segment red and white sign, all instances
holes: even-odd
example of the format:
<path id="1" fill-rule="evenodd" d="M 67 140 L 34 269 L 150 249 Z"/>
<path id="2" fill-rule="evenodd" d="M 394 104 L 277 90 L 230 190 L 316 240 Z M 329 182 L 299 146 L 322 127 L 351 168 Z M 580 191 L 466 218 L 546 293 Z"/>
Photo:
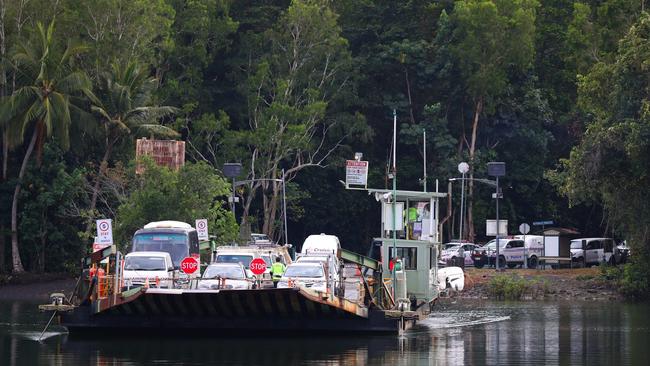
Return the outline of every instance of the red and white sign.
<path id="1" fill-rule="evenodd" d="M 96 243 L 104 245 L 113 245 L 112 224 L 112 219 L 102 219 L 100 220 L 96 220 L 97 232 Z"/>
<path id="2" fill-rule="evenodd" d="M 264 273 L 266 271 L 267 267 L 267 266 L 264 260 L 260 258 L 255 258 L 257 259 L 253 259 L 250 263 L 250 269 L 252 273 L 256 275 L 260 275 Z"/>
<path id="3" fill-rule="evenodd" d="M 368 161 L 346 160 L 346 185 L 360 185 L 365 186 L 367 185 L 368 167 Z"/>
<path id="4" fill-rule="evenodd" d="M 197 232 L 199 241 L 207 241 L 209 240 L 208 229 L 208 223 L 207 219 L 197 219 L 195 222 Z"/>
<path id="5" fill-rule="evenodd" d="M 193 257 L 186 257 L 181 261 L 180 266 L 181 271 L 187 274 L 193 274 L 197 272 L 199 270 L 200 264 L 198 259 Z"/>

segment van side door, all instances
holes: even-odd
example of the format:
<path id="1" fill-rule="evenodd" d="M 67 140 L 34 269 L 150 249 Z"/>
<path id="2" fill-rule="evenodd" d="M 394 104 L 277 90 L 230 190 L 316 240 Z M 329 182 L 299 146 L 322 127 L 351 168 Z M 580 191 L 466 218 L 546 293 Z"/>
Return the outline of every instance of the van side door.
<path id="1" fill-rule="evenodd" d="M 592 240 L 587 242 L 586 246 L 585 255 L 585 261 L 588 263 L 598 263 L 602 255 L 602 242 L 599 240 Z"/>

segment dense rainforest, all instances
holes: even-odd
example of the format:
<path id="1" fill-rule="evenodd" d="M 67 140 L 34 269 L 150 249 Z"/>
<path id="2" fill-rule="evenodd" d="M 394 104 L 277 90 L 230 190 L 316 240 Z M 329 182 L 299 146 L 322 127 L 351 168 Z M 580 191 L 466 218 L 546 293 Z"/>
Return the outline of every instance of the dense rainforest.
<path id="1" fill-rule="evenodd" d="M 1 136 L 0 219 L 0 273 L 77 271 L 78 259 L 91 249 L 95 218 L 113 218 L 116 240 L 124 248 L 135 229 L 152 220 L 209 218 L 210 230 L 221 244 L 237 240 L 240 228 L 282 238 L 282 178 L 286 184 L 289 243 L 300 243 L 308 234 L 324 232 L 339 235 L 345 247 L 364 253 L 379 230 L 380 206 L 363 192 L 345 190 L 338 180 L 345 179 L 345 161 L 359 151 L 370 164 L 369 187 L 387 188 L 393 133 L 393 109 L 397 114 L 397 180 L 400 190 L 453 189 L 453 214 L 442 231 L 445 241 L 458 234 L 460 184 L 448 185 L 462 160 L 470 165 L 469 178 L 487 178 L 487 161 L 506 162 L 500 215 L 508 220 L 511 234 L 523 222 L 550 220 L 588 236 L 612 236 L 631 245 L 634 261 L 626 266 L 624 280 L 630 296 L 647 297 L 650 290 L 650 115 L 650 18 L 643 0 L 165 0 L 0 0 L 0 132 Z M 135 174 L 135 140 L 140 137 L 186 141 L 186 165 L 176 172 L 147 162 L 144 174 Z M 485 219 L 495 216 L 492 187 L 468 181 L 464 236 L 477 242 L 485 242 Z M 240 179 L 252 181 L 235 187 L 239 199 L 233 216 L 227 202 L 232 182 L 223 175 L 223 163 L 242 163 Z"/>

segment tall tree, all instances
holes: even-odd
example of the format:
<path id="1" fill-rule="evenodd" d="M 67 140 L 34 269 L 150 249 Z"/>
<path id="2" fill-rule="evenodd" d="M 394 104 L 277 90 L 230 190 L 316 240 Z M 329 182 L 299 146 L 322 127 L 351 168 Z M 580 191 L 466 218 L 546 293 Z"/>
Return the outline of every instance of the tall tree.
<path id="1" fill-rule="evenodd" d="M 96 98 L 91 108 L 93 112 L 99 119 L 104 131 L 104 152 L 94 184 L 90 205 L 90 212 L 95 210 L 101 182 L 109 162 L 114 147 L 125 138 L 145 133 L 173 137 L 179 135 L 173 130 L 160 124 L 160 119 L 174 113 L 176 109 L 168 106 L 153 106 L 152 93 L 158 83 L 156 79 L 149 76 L 149 71 L 140 67 L 135 63 L 130 63 L 124 66 L 114 62 L 111 72 L 102 73 L 98 78 L 95 92 Z"/>
<path id="2" fill-rule="evenodd" d="M 507 90 L 510 72 L 526 70 L 531 64 L 534 52 L 535 16 L 538 5 L 537 0 L 463 0 L 455 3 L 453 17 L 456 27 L 454 35 L 455 43 L 453 52 L 459 64 L 467 93 L 473 104 L 473 112 L 470 142 L 466 146 L 469 152 L 470 168 L 468 190 L 467 223 L 470 231 L 468 236 L 471 241 L 474 237 L 473 210 L 473 201 L 475 160 L 480 118 L 486 108 L 489 111 L 494 110 L 497 100 Z"/>
<path id="3" fill-rule="evenodd" d="M 38 22 L 35 39 L 19 46 L 18 50 L 13 56 L 13 65 L 16 71 L 18 87 L 2 106 L 1 120 L 8 130 L 8 142 L 12 148 L 22 145 L 26 133 L 31 132 L 31 136 L 24 154 L 13 196 L 11 215 L 12 259 L 13 272 L 24 272 L 20 256 L 18 238 L 18 201 L 26 169 L 35 148 L 40 151 L 47 138 L 56 137 L 63 149 L 69 148 L 69 129 L 72 122 L 71 113 L 75 112 L 82 101 L 79 97 L 92 96 L 91 84 L 86 74 L 73 68 L 75 59 L 85 48 L 69 46 L 64 50 L 58 49 L 54 37 L 54 21 L 46 28 Z"/>
<path id="4" fill-rule="evenodd" d="M 246 169 L 251 182 L 243 205 L 244 211 L 242 222 L 246 224 L 253 199 L 258 191 L 262 191 L 264 220 L 263 232 L 274 235 L 281 185 L 278 180 L 291 180 L 298 173 L 308 167 L 322 167 L 348 134 L 363 129 L 364 119 L 346 115 L 331 109 L 339 100 L 351 95 L 352 59 L 347 47 L 347 41 L 341 37 L 336 15 L 328 6 L 316 1 L 295 0 L 278 22 L 275 28 L 267 32 L 269 51 L 249 69 L 250 75 L 243 91 L 247 98 L 248 110 L 248 128 L 239 132 L 236 138 L 249 149 L 250 157 Z M 280 172 L 285 168 L 285 176 Z"/>

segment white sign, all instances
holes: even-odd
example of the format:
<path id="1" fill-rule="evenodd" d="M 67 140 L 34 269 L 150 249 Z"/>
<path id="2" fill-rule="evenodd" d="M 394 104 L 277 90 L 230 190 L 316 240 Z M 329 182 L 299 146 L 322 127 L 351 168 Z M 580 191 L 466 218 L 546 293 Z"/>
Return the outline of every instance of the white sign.
<path id="1" fill-rule="evenodd" d="M 208 229 L 208 223 L 207 219 L 197 219 L 196 222 L 196 228 L 198 236 L 199 241 L 207 241 L 209 240 Z"/>
<path id="2" fill-rule="evenodd" d="M 353 185 L 360 185 L 365 186 L 367 185 L 368 167 L 368 161 L 346 160 L 346 186 Z"/>
<path id="3" fill-rule="evenodd" d="M 97 232 L 96 244 L 105 245 L 113 245 L 112 224 L 112 219 L 102 219 L 100 220 L 96 220 Z"/>
<path id="4" fill-rule="evenodd" d="M 389 231 L 393 231 L 393 208 L 392 203 L 388 203 L 383 205 L 384 209 L 384 230 Z M 404 209 L 404 202 L 395 202 L 395 211 L 397 219 L 395 223 L 398 231 L 404 230 L 404 223 L 402 218 Z"/>
<path id="5" fill-rule="evenodd" d="M 486 235 L 489 236 L 496 236 L 497 234 L 496 230 L 497 232 L 496 220 L 486 220 Z M 507 233 L 508 221 L 506 220 L 499 220 L 499 237 L 504 237 L 508 235 Z"/>

